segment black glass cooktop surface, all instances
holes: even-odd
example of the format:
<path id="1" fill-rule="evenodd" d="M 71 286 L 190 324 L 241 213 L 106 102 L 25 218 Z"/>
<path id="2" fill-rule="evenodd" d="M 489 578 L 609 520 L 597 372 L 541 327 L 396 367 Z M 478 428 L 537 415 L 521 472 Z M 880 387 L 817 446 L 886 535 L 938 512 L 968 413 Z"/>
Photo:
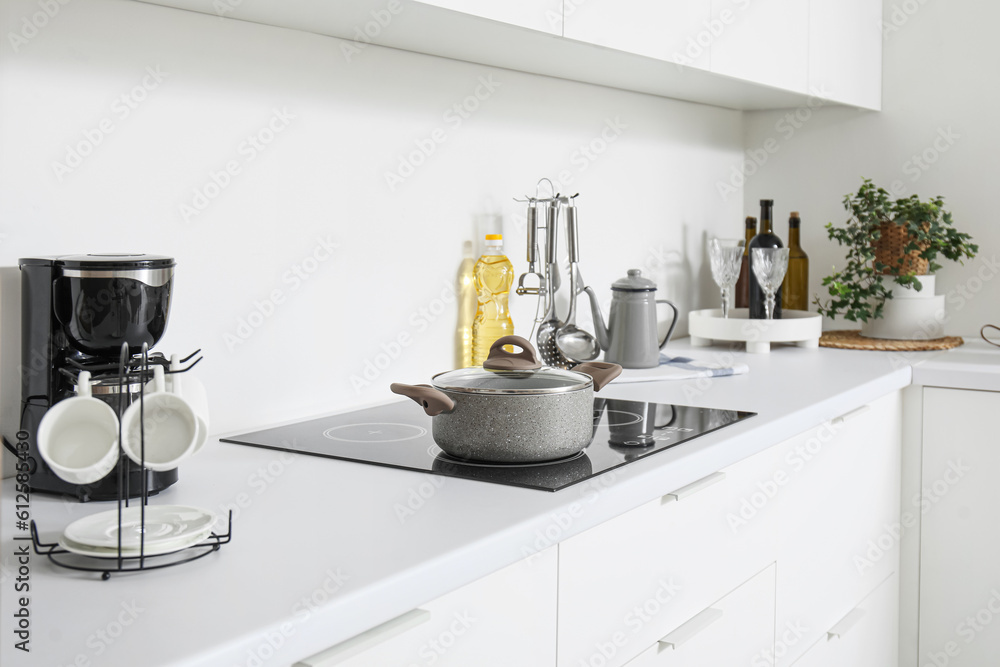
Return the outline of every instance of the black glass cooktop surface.
<path id="1" fill-rule="evenodd" d="M 555 491 L 748 418 L 756 413 L 596 397 L 594 405 L 594 436 L 590 445 L 579 454 L 559 461 L 524 465 L 475 463 L 450 457 L 435 444 L 432 433 L 432 419 L 410 400 L 224 438 L 223 442 L 280 450 L 527 488 Z"/>

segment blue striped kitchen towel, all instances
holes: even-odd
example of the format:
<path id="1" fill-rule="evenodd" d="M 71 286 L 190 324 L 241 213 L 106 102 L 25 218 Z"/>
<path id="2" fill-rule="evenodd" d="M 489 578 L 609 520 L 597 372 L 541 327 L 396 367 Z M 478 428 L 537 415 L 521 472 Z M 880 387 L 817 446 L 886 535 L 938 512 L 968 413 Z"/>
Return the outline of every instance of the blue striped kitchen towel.
<path id="1" fill-rule="evenodd" d="M 661 353 L 660 358 L 660 366 L 646 369 L 624 369 L 619 377 L 612 382 L 619 383 L 642 382 L 674 380 L 685 380 L 706 377 L 719 377 L 744 374 L 749 371 L 748 364 L 738 363 L 727 365 L 701 361 L 681 356 L 671 357 Z"/>

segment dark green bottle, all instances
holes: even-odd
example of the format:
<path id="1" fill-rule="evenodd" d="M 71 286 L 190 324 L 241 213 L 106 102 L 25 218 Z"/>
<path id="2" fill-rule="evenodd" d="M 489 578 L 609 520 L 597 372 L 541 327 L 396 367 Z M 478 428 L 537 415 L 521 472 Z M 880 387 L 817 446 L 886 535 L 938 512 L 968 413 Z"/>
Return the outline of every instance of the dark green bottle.
<path id="1" fill-rule="evenodd" d="M 761 206 L 760 231 L 750 242 L 749 300 L 749 315 L 751 319 L 766 319 L 765 294 L 760 286 L 753 269 L 753 248 L 783 248 L 782 240 L 773 231 L 773 222 L 772 218 L 773 200 L 764 199 L 759 201 Z M 781 319 L 782 290 L 780 286 L 775 296 L 773 319 Z"/>

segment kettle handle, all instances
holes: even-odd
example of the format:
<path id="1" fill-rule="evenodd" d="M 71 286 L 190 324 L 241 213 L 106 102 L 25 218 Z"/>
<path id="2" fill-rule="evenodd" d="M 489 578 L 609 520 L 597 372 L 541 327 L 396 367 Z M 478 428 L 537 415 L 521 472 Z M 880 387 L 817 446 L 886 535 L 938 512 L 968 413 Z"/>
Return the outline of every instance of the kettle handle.
<path id="1" fill-rule="evenodd" d="M 669 328 L 664 339 L 659 343 L 659 349 L 663 349 L 669 340 L 677 323 L 678 313 L 676 306 L 670 301 L 663 299 L 657 299 L 654 303 L 667 305 L 673 310 L 673 317 Z"/>

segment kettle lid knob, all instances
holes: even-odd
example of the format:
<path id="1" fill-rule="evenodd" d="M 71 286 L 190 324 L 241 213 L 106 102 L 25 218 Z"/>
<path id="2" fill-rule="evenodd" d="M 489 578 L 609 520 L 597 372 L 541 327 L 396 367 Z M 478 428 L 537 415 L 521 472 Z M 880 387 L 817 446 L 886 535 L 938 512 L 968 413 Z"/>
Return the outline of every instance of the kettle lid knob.
<path id="1" fill-rule="evenodd" d="M 627 291 L 631 292 L 642 291 L 655 291 L 657 287 L 655 282 L 643 277 L 640 269 L 629 269 L 627 272 L 627 277 L 619 279 L 612 286 L 612 291 Z"/>

